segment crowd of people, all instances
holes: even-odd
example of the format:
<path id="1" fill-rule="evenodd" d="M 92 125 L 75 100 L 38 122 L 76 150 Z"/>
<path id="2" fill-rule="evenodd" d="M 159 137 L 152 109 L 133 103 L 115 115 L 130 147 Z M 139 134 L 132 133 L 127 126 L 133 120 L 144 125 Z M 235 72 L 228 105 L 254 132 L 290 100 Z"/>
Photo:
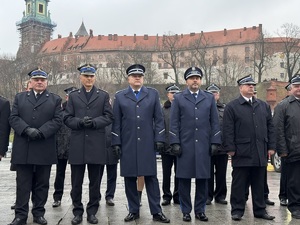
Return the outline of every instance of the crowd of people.
<path id="1" fill-rule="evenodd" d="M 128 222 L 140 219 L 141 197 L 145 185 L 150 211 L 154 221 L 170 224 L 170 219 L 164 214 L 161 206 L 168 206 L 172 203 L 180 205 L 183 221 L 190 223 L 192 210 L 196 220 L 209 221 L 204 209 L 213 202 L 224 205 L 228 204 L 227 199 L 226 171 L 229 156 L 232 163 L 232 180 L 230 199 L 232 220 L 240 221 L 244 214 L 246 202 L 251 188 L 254 217 L 272 221 L 275 217 L 267 213 L 265 204 L 274 205 L 268 198 L 267 169 L 268 156 L 277 152 L 281 158 L 284 165 L 279 196 L 281 205 L 287 206 L 293 218 L 300 219 L 300 181 L 297 177 L 300 171 L 300 112 L 300 75 L 292 76 L 287 87 L 291 94 L 279 103 L 275 109 L 273 116 L 269 105 L 255 96 L 255 82 L 250 74 L 237 80 L 240 96 L 226 105 L 220 102 L 220 88 L 215 84 L 209 85 L 205 90 L 201 90 L 203 71 L 197 67 L 189 67 L 184 74 L 186 88 L 182 90 L 174 84 L 166 86 L 167 101 L 161 106 L 159 94 L 156 89 L 144 86 L 145 66 L 138 64 L 130 65 L 126 71 L 128 78 L 128 88 L 118 91 L 111 102 L 109 94 L 95 86 L 97 68 L 89 63 L 78 68 L 81 85 L 80 89 L 73 87 L 65 89 L 66 100 L 63 104 L 61 97 L 48 91 L 47 86 L 48 74 L 38 67 L 27 74 L 30 78 L 27 90 L 16 95 L 11 110 L 9 101 L 0 96 L 0 160 L 6 154 L 11 127 L 14 132 L 14 136 L 10 170 L 16 171 L 16 201 L 12 207 L 15 211 L 15 217 L 9 225 L 22 225 L 27 223 L 30 195 L 32 203 L 33 222 L 42 225 L 48 224 L 45 218 L 45 206 L 48 196 L 51 167 L 56 163 L 56 175 L 54 184 L 53 207 L 60 207 L 64 190 L 65 170 L 69 162 L 71 169 L 71 196 L 74 216 L 70 223 L 74 225 L 82 223 L 85 210 L 89 224 L 97 224 L 99 220 L 96 216 L 101 198 L 100 188 L 105 166 L 107 173 L 107 186 L 105 194 L 105 201 L 108 206 L 114 206 L 118 163 L 120 162 L 120 176 L 124 177 L 125 191 L 129 212 L 123 221 Z M 89 181 L 89 198 L 86 207 L 82 202 L 82 187 L 86 168 Z M 163 174 L 162 186 L 162 196 L 157 175 L 157 153 L 161 154 Z M 193 205 L 191 198 L 191 179 L 195 179 L 195 196 Z"/>

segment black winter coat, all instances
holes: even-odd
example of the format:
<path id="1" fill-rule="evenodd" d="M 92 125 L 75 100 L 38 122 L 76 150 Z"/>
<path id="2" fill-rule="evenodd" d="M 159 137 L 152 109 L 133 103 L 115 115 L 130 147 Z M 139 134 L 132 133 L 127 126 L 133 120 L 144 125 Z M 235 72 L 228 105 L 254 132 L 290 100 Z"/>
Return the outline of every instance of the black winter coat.
<path id="1" fill-rule="evenodd" d="M 294 96 L 290 96 L 283 100 L 275 107 L 274 116 L 274 122 L 276 129 L 276 139 L 277 141 L 276 146 L 276 150 L 279 155 L 286 153 L 287 155 L 286 159 L 286 163 L 298 161 L 300 160 L 300 103 Z"/>
<path id="2" fill-rule="evenodd" d="M 57 158 L 60 159 L 68 159 L 70 144 L 71 129 L 69 128 L 63 123 L 63 124 L 59 130 L 58 131 L 56 137 L 57 135 Z M 64 113 L 67 103 L 68 102 L 64 102 L 62 105 L 63 113 Z"/>
<path id="3" fill-rule="evenodd" d="M 4 156 L 8 149 L 9 139 L 10 130 L 10 126 L 8 120 L 8 119 L 10 115 L 10 105 L 9 101 L 4 98 L 1 95 L 0 98 L 0 155 L 3 156 Z"/>
<path id="4" fill-rule="evenodd" d="M 254 99 L 252 106 L 241 96 L 227 104 L 224 111 L 223 126 L 223 143 L 226 151 L 228 152 L 232 151 L 236 153 L 232 158 L 232 166 L 235 167 L 262 166 L 267 166 L 268 155 L 267 150 L 275 150 L 275 132 L 272 120 L 272 116 L 270 106 L 266 103 L 258 99 Z"/>

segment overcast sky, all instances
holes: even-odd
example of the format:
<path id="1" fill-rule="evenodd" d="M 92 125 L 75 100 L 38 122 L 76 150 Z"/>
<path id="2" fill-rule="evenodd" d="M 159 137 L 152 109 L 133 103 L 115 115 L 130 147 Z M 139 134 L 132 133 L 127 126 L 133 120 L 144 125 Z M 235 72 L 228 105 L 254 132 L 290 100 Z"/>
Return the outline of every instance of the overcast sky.
<path id="1" fill-rule="evenodd" d="M 233 29 L 263 25 L 263 30 L 276 37 L 276 31 L 280 29 L 281 25 L 285 23 L 291 23 L 300 26 L 300 5 L 299 0 L 253 0 L 249 1 L 243 0 L 50 0 L 48 7 L 51 13 L 52 21 L 57 24 L 53 36 L 55 39 L 59 33 L 64 37 L 68 35 L 71 31 L 74 35 L 84 20 L 87 30 L 92 29 L 95 35 L 101 34 L 104 35 L 112 34 L 125 35 L 142 35 L 146 34 L 151 35 L 162 35 L 171 32 L 180 34 L 183 33 L 216 31 L 225 29 Z M 16 22 L 21 20 L 25 9 L 25 0 L 1 0 L 2 4 L 0 8 L 0 23 L 1 27 L 0 42 L 0 55 L 6 54 L 13 55 L 17 52 L 19 41 L 19 34 L 17 31 Z"/>

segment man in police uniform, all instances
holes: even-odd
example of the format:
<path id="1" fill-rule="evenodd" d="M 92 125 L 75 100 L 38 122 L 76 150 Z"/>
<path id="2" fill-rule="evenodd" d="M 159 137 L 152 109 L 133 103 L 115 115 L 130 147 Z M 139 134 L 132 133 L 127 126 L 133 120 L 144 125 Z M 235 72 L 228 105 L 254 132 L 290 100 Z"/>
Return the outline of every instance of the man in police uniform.
<path id="1" fill-rule="evenodd" d="M 272 220 L 276 217 L 269 215 L 266 211 L 266 204 L 264 200 L 264 183 L 266 167 L 267 166 L 268 154 L 274 154 L 275 144 L 275 135 L 270 106 L 266 103 L 253 97 L 255 83 L 252 77 L 249 75 L 237 80 L 239 86 L 240 96 L 226 105 L 224 112 L 223 127 L 223 143 L 226 151 L 232 158 L 232 168 L 233 166 L 232 176 L 231 195 L 230 199 L 232 220 L 239 221 L 244 214 L 245 206 L 245 193 L 248 181 L 250 181 L 252 197 L 254 217 L 268 220 Z"/>
<path id="2" fill-rule="evenodd" d="M 175 84 L 169 85 L 166 89 L 168 99 L 164 104 L 162 110 L 163 108 L 164 119 L 166 132 L 166 139 L 164 151 L 161 153 L 162 161 L 163 180 L 162 184 L 163 196 L 162 195 L 163 200 L 162 204 L 163 206 L 170 205 L 172 198 L 174 203 L 175 204 L 179 204 L 178 181 L 178 177 L 177 179 L 174 175 L 174 188 L 173 195 L 170 189 L 171 184 L 171 180 L 172 168 L 174 164 L 174 170 L 176 174 L 177 162 L 177 157 L 173 155 L 171 151 L 171 147 L 169 141 L 169 125 L 171 106 L 172 102 L 174 99 L 174 94 L 180 92 L 180 88 L 178 87 Z"/>
<path id="3" fill-rule="evenodd" d="M 64 189 L 64 184 L 66 167 L 67 165 L 69 152 L 70 142 L 71 130 L 64 124 L 63 124 L 57 133 L 57 156 L 58 162 L 56 165 L 56 173 L 54 185 L 54 191 L 53 195 L 54 203 L 53 201 L 52 207 L 59 207 L 61 204 L 61 200 L 63 195 Z M 63 91 L 66 93 L 66 100 L 62 105 L 63 112 L 65 111 L 68 99 L 68 97 L 69 93 L 77 89 L 78 88 L 72 87 L 67 88 Z"/>
<path id="4" fill-rule="evenodd" d="M 280 157 L 285 159 L 285 163 L 287 176 L 287 195 L 288 203 L 287 208 L 291 213 L 292 217 L 296 219 L 300 219 L 300 182 L 299 178 L 300 168 L 300 138 L 299 140 L 300 131 L 300 74 L 297 74 L 290 79 L 291 88 L 290 92 L 290 96 L 281 101 L 275 108 L 274 115 L 274 121 L 276 128 L 276 149 Z"/>
<path id="5" fill-rule="evenodd" d="M 48 73 L 39 68 L 33 70 L 29 73 L 32 89 L 31 91 L 22 92 L 17 94 L 14 101 L 11 114 L 9 121 L 15 132 L 14 137 L 12 155 L 12 163 L 16 165 L 17 179 L 17 187 L 15 213 L 15 219 L 9 225 L 19 225 L 26 224 L 29 209 L 28 205 L 30 196 L 30 192 L 34 192 L 33 207 L 32 206 L 33 222 L 40 224 L 48 224 L 44 217 L 45 211 L 44 206 L 47 200 L 49 187 L 49 181 L 52 164 L 57 163 L 56 150 L 56 140 L 55 135 L 62 124 L 62 118 L 61 99 L 58 95 L 48 92 L 47 87 L 47 81 Z"/>
<path id="6" fill-rule="evenodd" d="M 9 142 L 10 126 L 8 120 L 8 119 L 10 115 L 10 104 L 8 100 L 1 96 L 0 97 L 0 162 L 1 160 L 1 159 L 6 153 L 8 149 Z"/>
<path id="7" fill-rule="evenodd" d="M 210 205 L 212 200 L 215 199 L 215 202 L 221 204 L 227 204 L 226 198 L 227 192 L 226 180 L 226 176 L 228 157 L 222 145 L 221 144 L 217 151 L 211 158 L 211 176 L 208 182 L 208 198 L 206 204 Z M 207 91 L 213 94 L 216 102 L 218 113 L 220 125 L 220 130 L 222 130 L 223 118 L 224 111 L 225 105 L 219 101 L 221 88 L 216 85 L 217 84 L 212 83 L 211 85 L 206 88 Z"/>
<path id="8" fill-rule="evenodd" d="M 139 214 L 140 204 L 136 181 L 138 176 L 144 176 L 150 210 L 154 221 L 165 223 L 171 222 L 162 212 L 160 205 L 160 193 L 157 175 L 156 153 L 155 150 L 160 152 L 164 149 L 165 136 L 164 121 L 159 99 L 158 93 L 154 88 L 143 87 L 143 79 L 145 71 L 145 67 L 138 64 L 133 64 L 126 71 L 128 77 L 129 87 L 116 93 L 114 101 L 113 111 L 115 119 L 112 126 L 112 145 L 115 153 L 120 159 L 121 176 L 123 176 L 125 181 L 125 191 L 129 207 L 129 213 L 123 221 L 127 222 L 135 220 L 139 218 Z"/>
<path id="9" fill-rule="evenodd" d="M 71 165 L 71 179 L 72 185 L 71 196 L 74 208 L 73 209 L 74 218 L 71 221 L 73 225 L 81 223 L 84 210 L 82 202 L 82 187 L 86 165 L 87 165 L 89 176 L 89 201 L 86 208 L 87 214 L 87 221 L 92 224 L 97 224 L 98 220 L 95 216 L 98 210 L 99 204 L 99 192 L 100 170 L 100 165 L 105 163 L 106 156 L 105 127 L 112 123 L 113 119 L 112 110 L 109 100 L 109 94 L 103 90 L 99 89 L 94 86 L 95 80 L 96 67 L 90 64 L 86 64 L 78 68 L 80 72 L 80 79 L 82 86 L 81 88 L 70 93 L 67 106 L 65 111 L 64 120 L 65 124 L 72 130 L 71 135 L 69 158 L 69 162 Z"/>
<path id="10" fill-rule="evenodd" d="M 208 221 L 205 211 L 207 196 L 207 183 L 210 176 L 210 158 L 211 154 L 210 149 L 214 151 L 221 142 L 218 114 L 215 101 L 213 95 L 205 91 L 200 90 L 201 81 L 203 74 L 200 68 L 192 67 L 185 70 L 184 77 L 188 88 L 182 92 L 175 95 L 171 106 L 170 125 L 170 143 L 172 146 L 172 151 L 177 157 L 177 165 L 176 176 L 179 180 L 179 188 L 180 204 L 183 215 L 183 221 L 191 221 L 191 215 L 192 207 L 190 191 L 191 189 L 191 179 L 196 178 L 196 188 L 194 208 L 195 218 L 201 221 Z"/>

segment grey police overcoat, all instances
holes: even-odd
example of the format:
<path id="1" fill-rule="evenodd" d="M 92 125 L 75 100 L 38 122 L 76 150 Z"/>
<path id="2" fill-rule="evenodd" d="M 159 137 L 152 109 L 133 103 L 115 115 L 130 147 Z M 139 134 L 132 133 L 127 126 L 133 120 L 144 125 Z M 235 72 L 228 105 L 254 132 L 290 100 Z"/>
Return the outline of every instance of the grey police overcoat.
<path id="1" fill-rule="evenodd" d="M 11 126 L 15 131 L 14 136 L 12 155 L 12 164 L 26 164 L 45 165 L 49 165 L 57 163 L 56 148 L 56 139 L 55 135 L 61 126 L 62 124 L 62 115 L 61 98 L 57 95 L 49 92 L 45 90 L 37 102 L 33 92 L 33 91 L 18 93 L 15 97 L 10 118 L 9 119 Z M 38 128 L 42 133 L 45 139 L 30 141 L 27 136 L 23 134 L 24 131 L 27 127 Z"/>
<path id="2" fill-rule="evenodd" d="M 218 114 L 215 100 L 212 94 L 201 90 L 200 89 L 196 101 L 195 99 L 188 89 L 186 89 L 181 93 L 175 94 L 174 97 L 171 108 L 170 123 L 170 144 L 176 143 L 181 144 L 182 154 L 177 161 L 177 166 L 176 177 L 181 178 L 187 178 L 206 179 L 210 178 L 210 165 L 211 161 L 210 146 L 212 143 L 217 144 L 221 144 L 221 136 L 220 132 Z"/>
<path id="3" fill-rule="evenodd" d="M 106 158 L 105 127 L 113 122 L 112 109 L 109 100 L 109 94 L 101 89 L 97 89 L 95 88 L 89 101 L 88 101 L 82 88 L 70 93 L 64 117 L 64 122 L 71 130 L 69 157 L 69 163 L 78 165 L 87 164 L 105 164 Z M 86 116 L 92 117 L 96 125 L 96 128 L 79 128 L 78 122 Z"/>
<path id="4" fill-rule="evenodd" d="M 156 154 L 154 147 L 154 143 L 158 141 L 163 143 L 165 140 L 165 136 L 164 121 L 158 93 L 155 89 L 142 86 L 139 99 L 137 100 L 131 88 L 129 88 L 116 93 L 114 101 L 113 110 L 115 119 L 112 128 L 112 145 L 121 145 L 122 153 L 120 160 L 120 166 L 121 176 L 127 177 L 148 176 L 157 175 Z"/>

